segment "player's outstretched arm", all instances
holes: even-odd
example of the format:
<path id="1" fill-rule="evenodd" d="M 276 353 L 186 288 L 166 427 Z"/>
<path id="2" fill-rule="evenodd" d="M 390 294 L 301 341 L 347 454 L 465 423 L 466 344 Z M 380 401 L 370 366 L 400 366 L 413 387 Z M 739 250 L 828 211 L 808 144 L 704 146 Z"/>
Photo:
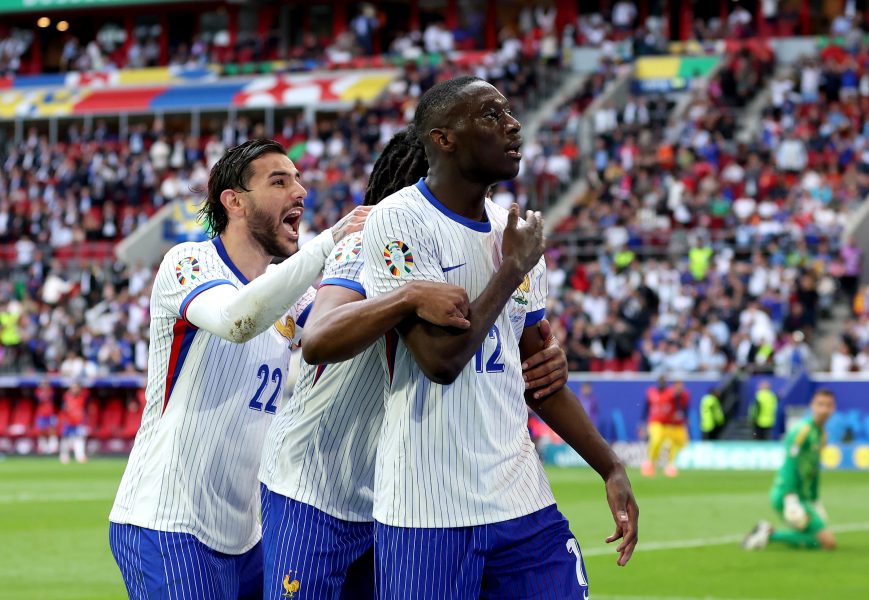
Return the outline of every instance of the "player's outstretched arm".
<path id="1" fill-rule="evenodd" d="M 468 316 L 471 326 L 465 330 L 437 327 L 416 318 L 405 321 L 398 329 L 415 359 L 429 379 L 440 384 L 450 384 L 454 382 L 481 344 L 506 304 L 527 273 L 535 266 L 544 251 L 543 220 L 541 214 L 528 211 L 525 225 L 519 225 L 519 206 L 513 203 L 509 213 L 502 246 L 503 262 L 482 293 L 471 303 Z"/>
<path id="2" fill-rule="evenodd" d="M 615 549 L 619 554 L 617 564 L 624 566 L 630 560 L 638 540 L 638 525 L 639 509 L 624 467 L 607 443 L 601 436 L 573 392 L 565 385 L 552 394 L 539 399 L 535 398 L 532 390 L 526 390 L 526 403 L 560 436 L 601 476 L 605 483 L 608 503 L 615 522 L 615 532 L 606 539 L 607 544 L 622 538 L 621 544 Z M 527 327 L 520 341 L 520 351 L 523 361 L 545 348 L 545 341 L 536 327 Z"/>
<path id="3" fill-rule="evenodd" d="M 384 295 L 368 299 L 357 291 L 338 285 L 325 285 L 319 289 L 312 309 L 305 326 L 302 339 L 303 358 L 309 364 L 333 363 L 348 360 L 364 350 L 386 332 L 394 328 L 405 318 L 416 316 L 435 325 L 466 329 L 471 326 L 466 317 L 469 309 L 469 301 L 464 289 L 453 285 L 431 282 L 415 281 Z"/>
<path id="4" fill-rule="evenodd" d="M 230 285 L 219 285 L 205 290 L 190 300 L 182 317 L 195 326 L 231 342 L 244 343 L 255 337 L 273 325 L 308 289 L 322 269 L 326 258 L 334 246 L 336 240 L 361 229 L 370 207 L 359 207 L 343 218 L 332 228 L 325 231 L 304 246 L 295 254 L 240 289 Z"/>

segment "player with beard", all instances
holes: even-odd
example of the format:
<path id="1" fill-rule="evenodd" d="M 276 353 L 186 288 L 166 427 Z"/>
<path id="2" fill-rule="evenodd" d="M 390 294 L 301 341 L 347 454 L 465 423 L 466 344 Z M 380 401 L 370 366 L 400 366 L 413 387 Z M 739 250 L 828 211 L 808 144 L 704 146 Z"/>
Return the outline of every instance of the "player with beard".
<path id="1" fill-rule="evenodd" d="M 229 150 L 211 169 L 203 214 L 209 219 L 214 238 L 207 242 L 178 244 L 165 255 L 152 288 L 148 381 L 142 422 L 110 516 L 110 544 L 131 598 L 260 598 L 262 594 L 262 562 L 257 475 L 263 440 L 281 397 L 292 345 L 297 342 L 296 327 L 307 290 L 321 270 L 336 241 L 361 228 L 369 207 L 360 207 L 298 250 L 298 229 L 306 194 L 299 172 L 279 143 L 257 138 Z M 270 267 L 275 258 L 287 259 Z"/>

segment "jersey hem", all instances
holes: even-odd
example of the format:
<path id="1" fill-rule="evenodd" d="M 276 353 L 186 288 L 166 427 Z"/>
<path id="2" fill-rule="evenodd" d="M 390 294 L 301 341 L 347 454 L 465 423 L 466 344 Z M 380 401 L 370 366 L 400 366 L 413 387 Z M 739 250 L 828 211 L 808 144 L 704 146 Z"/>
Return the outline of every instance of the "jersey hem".
<path id="1" fill-rule="evenodd" d="M 233 555 L 240 555 L 245 553 L 252 549 L 261 540 L 261 534 L 257 535 L 250 541 L 241 546 L 236 547 L 217 544 L 200 536 L 189 527 L 183 525 L 171 526 L 156 526 L 150 521 L 129 516 L 125 518 L 114 517 L 110 515 L 109 522 L 121 525 L 131 525 L 155 531 L 170 533 L 181 533 L 191 535 L 201 543 L 210 549 L 224 554 Z"/>

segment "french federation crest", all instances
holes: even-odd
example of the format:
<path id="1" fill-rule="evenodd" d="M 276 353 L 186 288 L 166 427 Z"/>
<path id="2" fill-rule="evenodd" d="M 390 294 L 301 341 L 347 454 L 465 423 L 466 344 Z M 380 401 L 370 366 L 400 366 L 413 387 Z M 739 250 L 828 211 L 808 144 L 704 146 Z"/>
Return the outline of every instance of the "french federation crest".
<path id="1" fill-rule="evenodd" d="M 175 269 L 177 279 L 182 286 L 194 281 L 199 278 L 200 268 L 198 260 L 192 257 L 185 257 L 178 262 Z"/>
<path id="2" fill-rule="evenodd" d="M 300 590 L 301 584 L 297 578 L 292 578 L 293 571 L 290 571 L 283 579 L 282 584 L 284 591 L 282 595 L 283 598 L 294 598 L 296 593 Z"/>
<path id="3" fill-rule="evenodd" d="M 393 240 L 386 245 L 383 251 L 385 262 L 391 274 L 395 277 L 401 277 L 412 272 L 414 261 L 412 253 L 409 247 L 403 242 L 399 240 Z"/>
<path id="4" fill-rule="evenodd" d="M 526 274 L 523 281 L 520 285 L 516 290 L 511 298 L 517 303 L 523 305 L 528 305 L 528 294 L 530 291 L 530 278 L 528 274 Z"/>
<path id="5" fill-rule="evenodd" d="M 274 325 L 277 331 L 284 337 L 292 343 L 296 330 L 296 324 L 293 318 L 287 315 L 283 320 L 278 320 Z"/>

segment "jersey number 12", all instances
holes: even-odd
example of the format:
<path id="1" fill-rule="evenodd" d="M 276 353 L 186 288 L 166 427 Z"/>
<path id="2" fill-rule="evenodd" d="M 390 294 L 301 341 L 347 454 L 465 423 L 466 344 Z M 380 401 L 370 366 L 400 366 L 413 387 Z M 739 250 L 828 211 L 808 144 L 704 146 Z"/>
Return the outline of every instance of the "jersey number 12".
<path id="1" fill-rule="evenodd" d="M 499 373 L 504 371 L 505 367 L 504 363 L 500 362 L 502 351 L 502 346 L 501 335 L 498 327 L 493 325 L 488 335 L 488 339 L 494 340 L 496 344 L 494 349 L 486 361 L 484 366 L 483 359 L 483 352 L 485 345 L 485 340 L 475 354 L 475 369 L 477 373 Z"/>

